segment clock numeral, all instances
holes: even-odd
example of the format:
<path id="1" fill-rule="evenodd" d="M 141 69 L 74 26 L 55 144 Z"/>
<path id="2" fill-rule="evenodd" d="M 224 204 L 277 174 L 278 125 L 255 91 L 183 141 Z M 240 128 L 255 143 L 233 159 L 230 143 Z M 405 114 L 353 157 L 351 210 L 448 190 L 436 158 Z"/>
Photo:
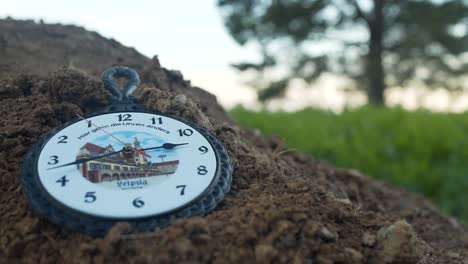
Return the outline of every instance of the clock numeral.
<path id="1" fill-rule="evenodd" d="M 208 172 L 205 166 L 202 165 L 197 168 L 198 170 L 198 174 L 201 175 L 206 175 Z"/>
<path id="2" fill-rule="evenodd" d="M 151 117 L 152 123 L 153 125 L 157 124 L 161 125 L 163 122 L 162 123 L 162 119 L 161 117 L 157 118 L 153 117 L 152 119 Z"/>
<path id="3" fill-rule="evenodd" d="M 58 143 L 69 143 L 67 141 L 68 137 L 64 135 L 62 136 L 60 136 L 59 139 Z"/>
<path id="4" fill-rule="evenodd" d="M 68 181 L 69 183 L 69 181 L 66 177 L 66 175 L 63 176 L 56 181 L 57 183 L 61 183 L 62 188 L 63 187 L 65 186 Z"/>
<path id="5" fill-rule="evenodd" d="M 58 160 L 58 156 L 54 155 L 53 155 L 51 156 L 50 157 L 50 161 L 47 163 L 50 165 L 54 165 L 58 163 L 59 162 Z"/>
<path id="6" fill-rule="evenodd" d="M 206 146 L 202 146 L 197 149 L 201 152 L 203 153 L 201 154 L 204 154 L 208 152 L 208 148 Z"/>
<path id="7" fill-rule="evenodd" d="M 87 192 L 85 195 L 85 200 L 83 200 L 87 203 L 91 203 L 95 202 L 97 198 L 96 199 L 95 193 L 97 192 Z"/>
<path id="8" fill-rule="evenodd" d="M 177 184 L 176 189 L 181 188 L 180 195 L 184 195 L 185 191 L 186 185 L 178 185 Z"/>
<path id="9" fill-rule="evenodd" d="M 87 126 L 89 129 L 92 125 L 92 122 L 90 121 L 85 121 L 87 122 Z"/>
<path id="10" fill-rule="evenodd" d="M 193 134 L 193 130 L 189 129 L 185 129 L 185 130 L 180 129 L 176 131 L 178 131 L 179 132 L 179 136 L 191 136 Z"/>
<path id="11" fill-rule="evenodd" d="M 137 199 L 136 197 L 134 201 L 133 199 L 133 205 L 138 208 L 139 208 L 143 207 L 145 203 L 143 203 L 145 202 L 139 199 L 142 197 L 137 197 Z"/>
<path id="12" fill-rule="evenodd" d="M 131 116 L 130 114 L 119 114 L 118 117 L 119 121 L 132 121 Z"/>

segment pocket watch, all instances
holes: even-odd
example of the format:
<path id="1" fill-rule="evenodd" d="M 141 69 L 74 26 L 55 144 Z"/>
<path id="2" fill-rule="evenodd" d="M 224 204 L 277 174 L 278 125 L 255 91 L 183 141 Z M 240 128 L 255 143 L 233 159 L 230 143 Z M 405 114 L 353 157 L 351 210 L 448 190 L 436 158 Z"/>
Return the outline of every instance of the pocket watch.
<path id="1" fill-rule="evenodd" d="M 99 236 L 103 235 L 117 222 L 128 222 L 130 233 L 165 227 L 177 219 L 207 214 L 223 201 L 225 194 L 229 191 L 232 178 L 232 167 L 231 160 L 225 148 L 219 140 L 205 129 L 184 119 L 159 112 L 146 111 L 131 95 L 140 83 L 139 76 L 133 69 L 123 66 L 115 66 L 103 72 L 104 87 L 114 94 L 110 105 L 102 111 L 85 116 L 80 116 L 45 135 L 26 154 L 22 164 L 20 180 L 22 189 L 33 210 L 43 217 L 54 223 L 73 230 Z M 125 77 L 129 80 L 121 93 L 112 77 Z"/>

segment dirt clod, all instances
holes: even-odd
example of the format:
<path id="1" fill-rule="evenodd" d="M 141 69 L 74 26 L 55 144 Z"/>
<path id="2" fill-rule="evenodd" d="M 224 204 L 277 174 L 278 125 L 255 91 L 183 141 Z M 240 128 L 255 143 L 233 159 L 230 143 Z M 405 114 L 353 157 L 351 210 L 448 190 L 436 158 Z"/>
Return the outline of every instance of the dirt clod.
<path id="1" fill-rule="evenodd" d="M 325 227 L 321 227 L 319 230 L 319 235 L 323 240 L 328 242 L 332 241 L 336 239 L 336 235 L 329 230 L 329 229 Z"/>
<path id="2" fill-rule="evenodd" d="M 345 248 L 344 251 L 349 258 L 349 262 L 352 263 L 362 263 L 364 257 L 363 256 L 360 252 L 352 248 Z"/>
<path id="3" fill-rule="evenodd" d="M 388 227 L 383 227 L 378 231 L 377 238 L 377 247 L 379 258 L 386 263 L 415 263 L 423 259 L 424 255 L 432 252 L 432 249 L 414 233 L 412 226 L 405 221 L 398 221 Z"/>
<path id="4" fill-rule="evenodd" d="M 375 245 L 376 241 L 376 236 L 366 232 L 363 236 L 362 243 L 363 245 L 369 247 L 373 247 Z"/>

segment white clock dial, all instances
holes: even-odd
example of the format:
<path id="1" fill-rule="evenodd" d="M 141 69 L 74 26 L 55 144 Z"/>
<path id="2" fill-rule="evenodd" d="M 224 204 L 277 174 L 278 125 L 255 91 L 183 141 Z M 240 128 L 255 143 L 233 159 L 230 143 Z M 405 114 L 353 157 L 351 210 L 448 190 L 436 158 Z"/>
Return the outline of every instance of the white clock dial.
<path id="1" fill-rule="evenodd" d="M 214 149 L 209 141 L 193 127 L 175 119 L 163 115 L 141 112 L 119 112 L 97 115 L 72 124 L 62 129 L 49 139 L 42 149 L 37 162 L 38 177 L 46 192 L 58 202 L 77 211 L 94 216 L 119 219 L 128 219 L 145 217 L 163 214 L 185 206 L 202 195 L 215 179 L 218 168 L 218 160 Z M 180 144 L 171 149 L 162 148 L 165 143 Z M 125 144 L 130 144 L 133 151 L 121 152 Z M 161 147 L 161 148 L 144 151 L 143 149 Z M 69 163 L 75 164 L 62 166 Z"/>

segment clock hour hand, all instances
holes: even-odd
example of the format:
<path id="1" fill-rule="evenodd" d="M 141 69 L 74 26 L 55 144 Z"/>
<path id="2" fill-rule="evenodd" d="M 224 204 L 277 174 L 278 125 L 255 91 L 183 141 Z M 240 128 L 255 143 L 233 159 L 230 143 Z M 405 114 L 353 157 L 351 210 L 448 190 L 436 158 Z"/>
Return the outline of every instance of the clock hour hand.
<path id="1" fill-rule="evenodd" d="M 77 113 L 75 113 L 79 118 L 90 123 L 92 125 L 99 129 L 113 138 L 125 146 L 126 146 L 126 143 L 121 140 L 105 130 L 101 127 L 95 124 L 89 120 L 88 120 L 82 116 Z M 148 158 L 151 158 L 151 156 L 147 154 L 143 151 L 130 146 L 133 150 L 134 151 Z"/>
<path id="2" fill-rule="evenodd" d="M 68 163 L 54 167 L 46 169 L 49 170 L 54 169 L 71 165 L 74 165 L 84 163 L 93 160 L 98 159 L 116 154 L 121 152 L 125 150 L 126 149 L 123 149 L 121 150 L 103 155 L 89 158 L 86 158 L 78 159 L 73 162 Z"/>

